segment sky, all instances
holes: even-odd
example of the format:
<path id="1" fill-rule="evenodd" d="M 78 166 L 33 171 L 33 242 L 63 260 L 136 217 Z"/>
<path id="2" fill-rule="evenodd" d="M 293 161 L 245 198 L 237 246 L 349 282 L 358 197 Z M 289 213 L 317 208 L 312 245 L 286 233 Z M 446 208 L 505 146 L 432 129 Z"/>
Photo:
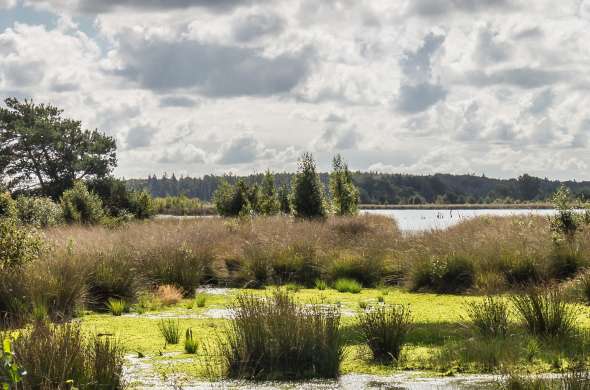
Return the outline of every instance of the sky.
<path id="1" fill-rule="evenodd" d="M 588 147 L 590 131 L 590 0 L 128 0 L 0 0 L 0 97 L 31 98 L 61 107 L 67 117 L 81 120 L 85 128 L 96 129 L 116 138 L 118 150 L 117 176 L 135 178 L 162 173 L 196 176 L 226 173 L 245 174 L 272 171 L 295 171 L 297 158 L 305 151 L 313 152 L 321 171 L 329 170 L 331 158 L 339 152 L 353 170 L 419 174 L 444 173 L 473 174 L 504 178 L 526 173 L 548 178 L 590 180 Z"/>

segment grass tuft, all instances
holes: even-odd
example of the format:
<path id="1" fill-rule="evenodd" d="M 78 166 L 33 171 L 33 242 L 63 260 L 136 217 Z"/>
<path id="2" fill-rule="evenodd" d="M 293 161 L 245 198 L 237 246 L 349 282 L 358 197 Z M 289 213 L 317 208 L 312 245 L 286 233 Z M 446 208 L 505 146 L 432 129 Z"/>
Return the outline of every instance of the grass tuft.
<path id="1" fill-rule="evenodd" d="M 194 340 L 193 335 L 192 329 L 188 328 L 185 333 L 185 336 L 184 349 L 187 354 L 194 354 L 197 352 L 198 344 L 196 340 Z"/>
<path id="2" fill-rule="evenodd" d="M 166 343 L 174 345 L 179 343 L 181 330 L 180 329 L 180 325 L 178 320 L 168 319 L 161 319 L 158 324 L 158 328 Z"/>
<path id="3" fill-rule="evenodd" d="M 473 327 L 477 330 L 479 334 L 485 337 L 504 337 L 508 334 L 509 320 L 509 310 L 507 302 L 502 298 L 498 298 L 491 296 L 486 296 L 482 302 L 471 302 L 465 305 L 468 317 Z"/>
<path id="4" fill-rule="evenodd" d="M 121 316 L 127 309 L 127 305 L 125 301 L 111 298 L 107 301 L 106 306 L 108 311 L 114 316 Z"/>
<path id="5" fill-rule="evenodd" d="M 339 279 L 334 282 L 334 289 L 335 289 L 339 292 L 346 292 L 356 294 L 361 292 L 362 288 L 361 284 L 355 280 L 351 279 Z"/>
<path id="6" fill-rule="evenodd" d="M 157 288 L 156 295 L 160 301 L 163 305 L 168 306 L 173 305 L 179 303 L 182 299 L 182 293 L 179 289 L 172 285 L 162 285 Z"/>

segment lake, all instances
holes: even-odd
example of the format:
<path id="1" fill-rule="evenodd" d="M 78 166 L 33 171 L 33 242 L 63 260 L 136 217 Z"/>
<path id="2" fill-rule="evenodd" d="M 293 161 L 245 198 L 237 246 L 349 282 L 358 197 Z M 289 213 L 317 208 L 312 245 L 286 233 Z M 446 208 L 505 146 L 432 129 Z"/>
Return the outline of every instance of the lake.
<path id="1" fill-rule="evenodd" d="M 480 216 L 508 216 L 539 215 L 546 216 L 555 214 L 555 210 L 551 209 L 456 209 L 452 210 L 448 209 L 406 209 L 402 210 L 390 209 L 377 209 L 373 210 L 361 210 L 362 213 L 388 216 L 396 220 L 400 231 L 413 232 L 437 229 L 444 229 L 468 219 Z"/>

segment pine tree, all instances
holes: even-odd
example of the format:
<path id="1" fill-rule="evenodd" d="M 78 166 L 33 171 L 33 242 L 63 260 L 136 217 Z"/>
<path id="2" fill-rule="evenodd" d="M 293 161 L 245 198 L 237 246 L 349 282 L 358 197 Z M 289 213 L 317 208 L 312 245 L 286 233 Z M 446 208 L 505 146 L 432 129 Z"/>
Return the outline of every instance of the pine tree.
<path id="1" fill-rule="evenodd" d="M 259 210 L 261 214 L 268 215 L 273 215 L 277 214 L 280 210 L 280 205 L 278 196 L 275 189 L 274 180 L 274 176 L 271 172 L 267 170 L 263 178 L 262 186 L 260 195 L 259 204 Z"/>
<path id="2" fill-rule="evenodd" d="M 347 166 L 343 161 L 339 153 L 333 160 L 333 171 L 330 175 L 330 188 L 332 196 L 332 205 L 335 213 L 340 216 L 349 215 L 353 215 L 358 212 L 359 192 L 352 180 L 352 176 Z"/>
<path id="3" fill-rule="evenodd" d="M 290 214 L 291 212 L 291 208 L 289 196 L 289 189 L 286 185 L 282 185 L 279 189 L 278 193 L 279 207 L 280 212 L 284 213 L 285 214 Z"/>
<path id="4" fill-rule="evenodd" d="M 324 217 L 326 214 L 324 203 L 323 190 L 319 177 L 316 171 L 316 165 L 312 155 L 309 153 L 304 153 L 300 159 L 298 165 L 298 171 L 293 180 L 291 199 L 292 207 L 295 216 L 303 218 L 313 218 Z"/>

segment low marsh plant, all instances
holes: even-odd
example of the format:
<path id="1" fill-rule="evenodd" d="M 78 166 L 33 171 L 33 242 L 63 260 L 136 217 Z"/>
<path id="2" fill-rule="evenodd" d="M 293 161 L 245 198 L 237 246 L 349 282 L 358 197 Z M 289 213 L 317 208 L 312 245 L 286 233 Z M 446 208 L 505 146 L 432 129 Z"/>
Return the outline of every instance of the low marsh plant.
<path id="1" fill-rule="evenodd" d="M 259 380 L 272 379 L 279 380 L 317 378 L 336 378 L 339 374 L 339 369 L 343 356 L 343 341 L 340 328 L 340 311 L 336 306 L 316 305 L 301 305 L 296 303 L 290 294 L 282 290 L 276 290 L 272 295 L 262 298 L 251 295 L 239 295 L 232 306 L 234 317 L 230 320 L 225 332 L 225 337 L 218 338 L 218 348 L 221 354 L 226 377 Z"/>
<path id="2" fill-rule="evenodd" d="M 514 295 L 511 299 L 515 310 L 522 320 L 528 331 L 532 335 L 543 337 L 563 337 L 571 335 L 575 330 L 575 326 L 576 314 L 572 306 L 569 306 L 562 291 L 556 288 L 546 288 L 534 287 L 522 293 Z"/>
<path id="3" fill-rule="evenodd" d="M 412 315 L 409 307 L 402 305 L 377 305 L 369 308 L 364 312 L 360 314 L 358 318 L 361 334 L 371 350 L 374 360 L 379 362 L 386 363 L 395 362 L 399 360 L 401 350 L 408 334 L 412 327 Z"/>
<path id="4" fill-rule="evenodd" d="M 465 305 L 467 316 L 470 321 L 472 327 L 483 337 L 504 337 L 507 335 L 509 326 L 509 317 L 510 313 L 507 301 L 501 297 L 487 296 L 480 302 L 471 302 Z"/>
<path id="5" fill-rule="evenodd" d="M 474 285 L 475 279 L 475 269 L 473 261 L 461 256 L 453 255 L 442 257 L 436 257 L 416 263 L 410 274 L 410 289 L 414 291 L 419 291 L 423 290 L 441 293 L 456 293 L 463 292 L 469 289 Z"/>
<path id="6" fill-rule="evenodd" d="M 328 283 L 325 281 L 320 279 L 316 279 L 314 285 L 315 288 L 322 291 L 327 289 L 328 287 Z"/>
<path id="7" fill-rule="evenodd" d="M 182 299 L 182 293 L 179 289 L 172 285 L 160 285 L 156 291 L 156 295 L 159 300 L 163 305 L 168 306 L 173 305 L 179 303 Z"/>
<path id="8" fill-rule="evenodd" d="M 334 287 L 337 291 L 342 293 L 346 292 L 356 294 L 356 293 L 360 293 L 362 289 L 362 285 L 358 282 L 356 280 L 350 279 L 339 279 L 334 282 Z"/>
<path id="9" fill-rule="evenodd" d="M 107 301 L 106 306 L 108 311 L 114 316 L 121 316 L 127 309 L 127 305 L 125 301 L 111 298 Z"/>
<path id="10" fill-rule="evenodd" d="M 303 287 L 299 285 L 294 283 L 290 283 L 285 285 L 285 289 L 289 292 L 293 292 L 294 293 L 299 292 L 302 288 Z"/>
<path id="11" fill-rule="evenodd" d="M 207 299 L 207 296 L 203 294 L 198 294 L 195 298 L 195 305 L 200 308 L 201 308 L 205 307 Z"/>
<path id="12" fill-rule="evenodd" d="M 198 346 L 197 342 L 193 337 L 193 333 L 191 328 L 188 328 L 185 333 L 184 349 L 187 354 L 195 354 L 197 351 Z"/>
<path id="13" fill-rule="evenodd" d="M 166 344 L 174 345 L 179 343 L 181 330 L 180 329 L 180 324 L 178 320 L 170 319 L 163 319 L 159 321 L 158 326 L 160 333 L 165 340 Z"/>
<path id="14" fill-rule="evenodd" d="M 13 350 L 16 362 L 27 372 L 22 378 L 22 387 L 28 389 L 69 389 L 73 386 L 88 389 L 122 389 L 124 385 L 122 372 L 124 361 L 124 351 L 119 343 L 111 338 L 94 336 L 90 337 L 85 336 L 78 324 L 53 325 L 36 321 L 31 328 L 20 333 L 13 343 Z"/>

